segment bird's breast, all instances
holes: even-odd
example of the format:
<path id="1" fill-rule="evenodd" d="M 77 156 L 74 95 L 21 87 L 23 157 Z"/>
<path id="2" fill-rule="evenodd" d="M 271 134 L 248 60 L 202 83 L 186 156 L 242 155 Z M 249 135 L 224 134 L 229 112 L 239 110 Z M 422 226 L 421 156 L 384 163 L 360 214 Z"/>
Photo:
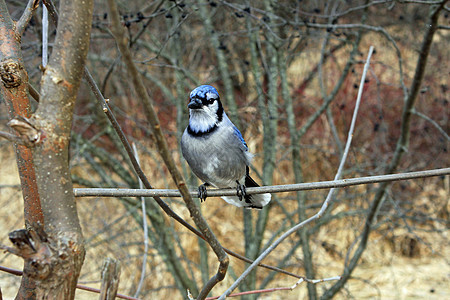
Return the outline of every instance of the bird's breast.
<path id="1" fill-rule="evenodd" d="M 186 130 L 184 133 L 181 142 L 181 147 L 182 153 L 195 175 L 205 182 L 207 182 L 217 187 L 228 187 L 235 186 L 236 180 L 241 180 L 245 174 L 246 167 L 249 163 L 248 158 L 245 152 L 234 139 L 234 135 L 229 135 L 229 131 L 220 129 L 216 132 L 206 137 L 199 137 L 190 135 Z"/>

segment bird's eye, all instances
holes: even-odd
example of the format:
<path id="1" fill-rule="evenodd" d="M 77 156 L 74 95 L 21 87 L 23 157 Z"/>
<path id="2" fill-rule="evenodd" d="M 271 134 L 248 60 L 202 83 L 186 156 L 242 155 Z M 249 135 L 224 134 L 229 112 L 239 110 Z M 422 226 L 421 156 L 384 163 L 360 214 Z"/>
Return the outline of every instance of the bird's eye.
<path id="1" fill-rule="evenodd" d="M 209 92 L 207 93 L 206 94 L 206 100 L 207 104 L 211 104 L 219 98 L 217 94 Z"/>

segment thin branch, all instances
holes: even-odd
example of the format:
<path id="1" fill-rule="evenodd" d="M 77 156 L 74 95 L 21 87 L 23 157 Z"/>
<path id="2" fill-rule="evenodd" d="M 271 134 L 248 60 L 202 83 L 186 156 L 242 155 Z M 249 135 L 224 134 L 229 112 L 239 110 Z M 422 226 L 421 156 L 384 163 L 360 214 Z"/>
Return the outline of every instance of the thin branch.
<path id="1" fill-rule="evenodd" d="M 4 138 L 10 141 L 11 142 L 15 143 L 19 145 L 26 145 L 26 144 L 23 139 L 19 136 L 6 132 L 0 131 L 0 137 Z"/>
<path id="2" fill-rule="evenodd" d="M 414 114 L 429 122 L 444 136 L 448 143 L 449 140 L 450 142 L 450 137 L 438 123 L 429 117 L 424 114 L 413 109 L 412 112 Z"/>
<path id="3" fill-rule="evenodd" d="M 17 118 L 30 118 L 31 114 L 31 109 L 27 93 L 28 79 L 23 63 L 22 53 L 15 29 L 4 1 L 0 1 L 0 34 L 2 42 L 0 44 L 0 71 L 2 72 L 0 88 L 2 96 L 8 108 L 10 122 Z M 23 140 L 14 145 L 21 184 L 24 203 L 24 214 L 26 227 L 44 222 L 36 180 L 35 167 L 33 163 L 33 155 L 30 148 L 20 146 L 28 139 L 20 137 Z M 20 127 L 15 128 L 16 133 L 21 137 Z M 3 135 L 6 139 L 8 135 Z"/>
<path id="4" fill-rule="evenodd" d="M 318 213 L 306 220 L 292 227 L 282 235 L 274 242 L 261 254 L 258 257 L 239 277 L 220 297 L 219 299 L 225 299 L 248 275 L 257 265 L 261 261 L 269 254 L 290 235 L 314 220 L 319 219 L 325 211 L 332 199 L 335 189 L 333 187 L 329 192 L 327 197 Z M 373 50 L 373 46 L 370 46 L 369 52 L 361 79 L 361 83 L 359 89 L 355 107 L 343 156 L 342 158 L 335 177 L 335 181 L 341 177 L 342 172 L 349 150 L 352 138 L 361 97 L 365 79 L 370 60 Z"/>
<path id="5" fill-rule="evenodd" d="M 25 24 L 32 14 L 29 2 L 22 18 L 19 23 L 14 25 L 9 14 L 5 1 L 0 1 L 0 34 L 1 38 L 0 47 L 0 67 L 2 82 L 0 86 L 0 93 L 6 104 L 9 112 L 9 119 L 12 120 L 20 116 L 26 118 L 31 117 L 31 108 L 27 92 L 28 78 L 23 61 L 20 40 L 21 34 L 26 26 Z M 24 212 L 25 226 L 29 228 L 38 224 L 43 224 L 44 220 L 36 178 L 36 172 L 31 149 L 23 146 L 16 142 L 14 146 L 24 204 L 23 208 Z M 36 283 L 34 279 L 30 277 L 23 277 L 21 283 L 18 293 L 18 296 L 25 294 L 27 290 L 36 290 Z"/>
<path id="6" fill-rule="evenodd" d="M 301 277 L 293 286 L 289 287 L 281 287 L 264 289 L 249 291 L 241 292 L 228 295 L 227 297 L 237 297 L 246 295 L 257 294 L 270 293 L 278 291 L 290 291 L 294 290 L 297 286 L 303 282 L 307 282 L 313 284 L 315 284 L 329 281 L 340 280 L 341 276 L 334 276 L 334 277 L 319 279 L 309 279 L 305 277 Z M 214 300 L 219 298 L 219 296 L 215 296 L 217 297 L 209 297 L 204 300 Z"/>
<path id="7" fill-rule="evenodd" d="M 142 27 L 141 29 L 130 42 L 129 47 L 130 45 L 130 49 L 133 45 L 133 44 L 137 42 L 141 36 L 149 26 L 151 22 L 152 22 L 154 18 L 150 17 L 147 21 Z M 156 5 L 151 14 L 152 15 L 156 14 L 157 12 L 165 1 L 164 0 L 160 0 L 160 2 Z"/>
<path id="8" fill-rule="evenodd" d="M 32 17 L 34 12 L 37 8 L 39 5 L 40 0 L 29 0 L 25 9 L 22 15 L 16 24 L 16 33 L 18 36 L 22 36 L 23 32 L 24 32 L 26 27 L 30 21 Z"/>
<path id="9" fill-rule="evenodd" d="M 440 4 L 448 0 L 439 0 L 435 1 L 429 0 L 402 0 L 399 2 L 412 3 L 420 4 L 435 5 Z"/>
<path id="10" fill-rule="evenodd" d="M 316 23 L 299 23 L 298 26 L 304 26 L 308 27 L 326 29 L 326 30 L 335 31 L 335 29 L 357 29 L 371 31 L 376 32 L 381 34 L 391 43 L 395 50 L 398 61 L 399 75 L 399 79 L 405 98 L 407 97 L 408 93 L 407 87 L 404 82 L 403 65 L 403 61 L 400 50 L 396 42 L 392 36 L 388 33 L 386 29 L 380 26 L 375 26 L 364 24 L 332 24 L 332 25 Z"/>
<path id="11" fill-rule="evenodd" d="M 148 251 L 149 245 L 148 232 L 147 217 L 145 201 L 145 197 L 141 197 L 141 203 L 143 227 L 144 245 L 144 252 L 142 265 L 140 279 L 139 283 L 134 296 L 137 297 L 139 296 L 140 292 L 144 282 L 146 270 L 147 258 Z M 136 146 L 133 142 L 133 146 L 134 154 L 139 165 L 140 165 L 139 158 Z M 143 188 L 143 184 L 141 180 L 139 178 L 139 186 L 142 190 Z"/>
<path id="12" fill-rule="evenodd" d="M 159 120 L 141 77 L 133 60 L 126 40 L 124 28 L 120 25 L 120 18 L 117 6 L 115 0 L 108 0 L 112 25 L 112 31 L 132 82 L 135 90 L 144 105 L 144 110 L 147 118 L 152 127 L 152 129 L 159 152 L 171 175 L 173 180 L 181 193 L 192 218 L 215 253 L 219 261 L 219 266 L 217 272 L 206 284 L 198 296 L 199 299 L 204 299 L 214 286 L 224 278 L 228 268 L 229 262 L 228 256 L 203 217 L 191 196 L 183 178 L 174 161 L 168 148 L 167 142 L 162 132 Z"/>
<path id="13" fill-rule="evenodd" d="M 343 155 L 341 159 L 340 164 L 337 171 L 335 176 L 335 180 L 341 179 L 343 169 L 348 155 L 352 139 L 360 104 L 365 80 L 368 68 L 369 68 L 370 61 L 374 48 L 375 47 L 371 46 L 369 52 L 364 68 L 359 87 L 358 92 L 357 98 L 349 131 L 348 136 Z M 325 201 L 318 214 L 320 218 L 325 211 L 333 196 L 336 189 L 332 188 L 329 192 Z"/>
<path id="14" fill-rule="evenodd" d="M 383 4 L 394 1 L 392 0 L 384 0 L 380 1 L 373 1 L 369 3 L 363 5 L 352 7 L 346 10 L 332 15 L 335 18 L 340 18 L 348 14 L 359 10 L 366 9 L 366 8 L 380 4 Z M 330 14 L 321 14 L 311 13 L 304 11 L 299 10 L 300 14 L 317 18 L 323 18 L 328 19 L 330 16 Z"/>
<path id="15" fill-rule="evenodd" d="M 360 43 L 363 33 L 359 32 L 356 39 L 353 43 L 352 51 L 351 51 L 347 61 L 343 70 L 333 89 L 330 93 L 326 99 L 325 97 L 322 104 L 316 112 L 308 118 L 302 127 L 298 130 L 297 135 L 297 139 L 299 139 L 306 134 L 309 129 L 314 123 L 322 114 L 332 102 L 344 83 L 351 68 L 354 62 L 354 57 L 358 52 L 358 47 Z M 316 67 L 318 72 L 320 63 Z M 310 73 L 310 76 L 314 74 Z"/>
<path id="16" fill-rule="evenodd" d="M 383 175 L 344 179 L 328 181 L 268 186 L 246 188 L 246 194 L 253 194 L 274 193 L 324 189 L 335 188 L 342 188 L 351 186 L 387 182 L 407 180 L 430 177 L 450 175 L 450 168 L 437 169 L 413 172 Z M 174 189 L 133 189 L 111 188 L 74 188 L 74 193 L 75 197 L 142 197 L 180 197 L 179 191 Z M 208 189 L 208 197 L 234 196 L 236 194 L 235 190 L 227 189 Z M 198 190 L 193 190 L 189 192 L 193 198 L 198 195 Z"/>
<path id="17" fill-rule="evenodd" d="M 40 95 L 38 91 L 28 82 L 28 91 L 29 93 L 36 102 L 39 102 L 40 100 Z"/>

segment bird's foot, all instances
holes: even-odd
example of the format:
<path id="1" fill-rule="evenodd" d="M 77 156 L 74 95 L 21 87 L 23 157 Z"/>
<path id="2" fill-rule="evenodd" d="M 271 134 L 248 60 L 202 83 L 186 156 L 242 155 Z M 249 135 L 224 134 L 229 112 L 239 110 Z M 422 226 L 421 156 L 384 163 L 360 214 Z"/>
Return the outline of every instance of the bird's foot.
<path id="1" fill-rule="evenodd" d="M 237 182 L 236 180 L 237 185 L 236 190 L 237 188 L 237 197 L 238 197 L 241 202 L 242 200 L 246 195 L 246 189 L 245 185 L 241 185 L 238 180 Z"/>
<path id="2" fill-rule="evenodd" d="M 209 184 L 207 183 L 205 183 L 201 185 L 198 188 L 198 197 L 202 203 L 203 202 L 206 200 L 207 196 L 207 188 L 206 188 Z"/>

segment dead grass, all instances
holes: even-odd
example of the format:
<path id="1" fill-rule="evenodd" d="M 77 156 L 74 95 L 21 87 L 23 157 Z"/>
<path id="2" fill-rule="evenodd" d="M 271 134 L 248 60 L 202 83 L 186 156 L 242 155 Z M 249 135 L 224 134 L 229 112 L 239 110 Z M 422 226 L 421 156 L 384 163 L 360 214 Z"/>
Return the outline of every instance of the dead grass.
<path id="1" fill-rule="evenodd" d="M 447 259 L 450 255 L 450 248 L 444 241 L 447 237 L 447 233 L 418 233 L 431 248 L 420 243 L 418 255 L 411 258 L 405 257 L 401 247 L 401 239 L 408 237 L 409 233 L 398 229 L 393 238 L 379 233 L 372 234 L 367 251 L 363 256 L 361 263 L 354 273 L 345 290 L 336 299 L 354 298 L 359 299 L 437 299 L 450 298 L 449 280 L 450 272 Z M 123 263 L 119 293 L 132 295 L 138 282 L 142 260 L 142 238 L 139 227 L 118 199 L 98 199 L 84 198 L 77 200 L 84 234 L 88 242 L 86 259 L 82 272 L 80 282 L 90 286 L 99 287 L 99 271 L 104 258 L 108 256 L 118 258 Z M 331 223 L 318 231 L 311 245 L 317 265 L 317 277 L 328 277 L 338 275 L 342 272 L 343 259 L 351 241 L 359 231 L 352 226 L 353 218 L 346 218 Z M 205 217 L 224 246 L 239 252 L 243 253 L 242 222 L 242 211 L 232 206 L 226 205 L 219 199 L 209 199 L 202 207 Z M 20 190 L 13 188 L 1 188 L 0 193 L 0 224 L 3 233 L 0 238 L 1 244 L 9 244 L 7 232 L 22 227 L 23 217 Z M 151 249 L 149 253 L 146 289 L 154 289 L 173 286 L 174 282 L 166 271 L 161 258 L 155 249 Z M 2 145 L 0 149 L 0 163 L 2 167 L 0 175 L 0 184 L 19 185 L 16 165 L 11 147 Z M 180 231 L 180 243 L 186 250 L 186 256 L 198 262 L 198 245 L 196 239 L 176 224 L 175 228 Z M 17 290 L 20 279 L 11 275 L 0 273 L 0 285 L 4 299 L 13 299 Z M 306 299 L 306 288 L 303 284 L 293 291 L 285 291 L 262 295 L 259 299 Z M 291 258 L 289 271 L 303 275 L 301 250 Z M 18 269 L 22 268 L 22 261 L 10 255 L 1 255 L 0 260 L 1 265 Z M 276 258 L 286 253 L 290 241 L 298 239 L 293 236 L 286 244 L 279 247 L 265 262 L 274 264 Z M 296 280 L 286 276 L 278 275 L 270 287 L 292 286 Z M 173 289 L 164 288 L 151 293 L 148 299 L 173 298 Z M 267 236 L 283 222 L 283 215 L 274 213 L 269 220 Z M 233 281 L 230 275 L 214 290 L 214 294 L 224 291 Z M 246 265 L 232 257 L 231 264 L 238 275 Z M 446 191 L 435 187 L 427 193 L 432 196 L 447 197 Z M 90 299 L 97 298 L 93 294 L 78 290 L 76 299 Z M 179 214 L 189 219 L 187 210 L 182 205 L 173 205 Z M 217 263 L 212 252 L 209 257 L 211 271 L 217 267 Z M 418 201 L 429 201 L 424 190 L 423 195 L 418 195 Z M 262 279 L 267 275 L 268 271 L 260 269 L 258 277 Z M 333 283 L 323 283 L 318 286 L 319 290 Z M 343 204 L 337 211 L 347 209 Z M 196 274 L 196 278 L 200 281 L 200 274 Z"/>

